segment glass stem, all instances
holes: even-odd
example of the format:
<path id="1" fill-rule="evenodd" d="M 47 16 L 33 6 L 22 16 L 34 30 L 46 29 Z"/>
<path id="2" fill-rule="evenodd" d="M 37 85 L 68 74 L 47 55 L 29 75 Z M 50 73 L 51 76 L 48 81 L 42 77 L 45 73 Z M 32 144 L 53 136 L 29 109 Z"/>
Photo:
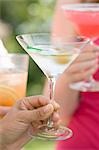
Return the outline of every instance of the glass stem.
<path id="1" fill-rule="evenodd" d="M 50 77 L 48 78 L 49 86 L 49 96 L 50 100 L 53 100 L 54 95 L 54 91 L 56 82 L 56 77 Z M 53 126 L 53 122 L 51 117 L 50 116 L 47 122 L 47 126 L 50 128 L 54 127 Z"/>
<path id="2" fill-rule="evenodd" d="M 52 99 L 53 99 L 55 86 L 56 80 L 56 78 L 54 77 L 50 77 L 49 79 L 48 77 L 49 87 L 49 98 Z"/>

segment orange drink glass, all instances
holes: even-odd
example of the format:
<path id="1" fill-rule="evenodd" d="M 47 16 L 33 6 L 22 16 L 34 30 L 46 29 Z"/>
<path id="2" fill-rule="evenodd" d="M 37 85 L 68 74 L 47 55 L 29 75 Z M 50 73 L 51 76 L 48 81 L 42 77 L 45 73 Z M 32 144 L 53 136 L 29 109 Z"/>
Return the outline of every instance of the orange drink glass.
<path id="1" fill-rule="evenodd" d="M 14 105 L 16 101 L 25 96 L 26 92 L 27 79 L 28 71 L 28 61 L 29 63 L 28 55 L 26 54 L 9 54 L 5 56 L 0 56 L 0 106 L 10 106 Z"/>

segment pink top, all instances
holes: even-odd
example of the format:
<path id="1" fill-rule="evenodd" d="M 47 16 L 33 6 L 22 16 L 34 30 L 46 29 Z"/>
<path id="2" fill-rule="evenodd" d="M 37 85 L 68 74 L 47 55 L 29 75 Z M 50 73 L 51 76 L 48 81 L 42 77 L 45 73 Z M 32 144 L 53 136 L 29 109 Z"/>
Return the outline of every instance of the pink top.
<path id="1" fill-rule="evenodd" d="M 99 92 L 82 92 L 81 95 L 80 101 L 80 105 L 78 109 L 75 113 L 70 123 L 69 128 L 71 128 L 74 134 L 73 137 L 65 141 L 60 141 L 57 146 L 57 150 L 99 150 Z M 95 75 L 95 79 L 98 80 L 99 80 L 99 69 L 98 71 Z"/>

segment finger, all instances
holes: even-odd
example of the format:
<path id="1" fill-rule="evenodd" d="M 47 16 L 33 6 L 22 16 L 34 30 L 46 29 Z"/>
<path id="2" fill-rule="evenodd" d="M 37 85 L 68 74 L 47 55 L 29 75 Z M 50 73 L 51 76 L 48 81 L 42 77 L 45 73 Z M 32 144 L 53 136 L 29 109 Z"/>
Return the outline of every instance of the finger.
<path id="1" fill-rule="evenodd" d="M 58 112 L 54 112 L 52 116 L 53 125 L 56 127 L 58 127 L 59 126 L 61 122 L 59 113 Z"/>
<path id="2" fill-rule="evenodd" d="M 31 110 L 35 108 L 36 108 L 47 105 L 50 101 L 51 100 L 43 96 L 29 96 L 31 97 L 26 97 L 21 100 L 18 101 L 16 105 L 17 108 Z"/>
<path id="3" fill-rule="evenodd" d="M 81 53 L 79 56 L 79 58 L 78 56 L 75 62 L 88 61 L 97 59 L 97 58 L 99 55 L 99 54 L 95 52 L 94 53 L 90 52 L 92 53 L 85 52 L 87 53 Z"/>
<path id="4" fill-rule="evenodd" d="M 91 68 L 90 70 L 82 72 L 76 74 L 76 73 L 72 75 L 71 73 L 71 82 L 77 82 L 89 79 L 91 75 L 95 73 L 96 72 L 96 68 Z"/>
<path id="5" fill-rule="evenodd" d="M 61 120 L 57 120 L 59 121 L 53 123 L 53 125 L 56 129 L 57 128 L 61 125 Z"/>
<path id="6" fill-rule="evenodd" d="M 34 121 L 38 121 L 47 119 L 52 113 L 53 113 L 54 109 L 52 104 L 48 104 L 48 105 L 38 108 L 39 109 L 29 110 L 21 111 L 20 114 L 18 114 L 20 117 L 21 122 L 23 119 L 23 122 L 30 123 Z"/>
<path id="7" fill-rule="evenodd" d="M 12 107 L 6 107 L 8 106 L 4 107 L 6 106 L 0 106 L 0 116 L 2 116 L 6 115 L 11 108 Z"/>
<path id="8" fill-rule="evenodd" d="M 91 44 L 87 44 L 85 48 L 83 48 L 81 52 L 83 53 L 84 52 L 96 52 L 97 51 L 95 47 L 95 46 L 90 43 Z"/>
<path id="9" fill-rule="evenodd" d="M 54 112 L 52 116 L 52 121 L 54 122 L 58 122 L 60 119 L 59 113 L 58 112 Z"/>
<path id="10" fill-rule="evenodd" d="M 40 125 L 41 127 L 43 123 L 40 121 L 35 121 L 34 123 L 34 120 L 31 124 L 34 129 L 35 127 L 35 129 L 40 127 Z"/>
<path id="11" fill-rule="evenodd" d="M 68 68 L 67 72 L 73 73 L 77 72 L 81 72 L 91 68 L 96 68 L 98 63 L 98 62 L 97 58 L 96 60 L 83 62 L 77 63 L 74 65 L 70 66 L 70 68 Z"/>
<path id="12" fill-rule="evenodd" d="M 60 107 L 58 103 L 55 102 L 55 100 L 51 100 L 50 102 L 53 106 L 54 107 L 54 111 L 58 111 Z"/>

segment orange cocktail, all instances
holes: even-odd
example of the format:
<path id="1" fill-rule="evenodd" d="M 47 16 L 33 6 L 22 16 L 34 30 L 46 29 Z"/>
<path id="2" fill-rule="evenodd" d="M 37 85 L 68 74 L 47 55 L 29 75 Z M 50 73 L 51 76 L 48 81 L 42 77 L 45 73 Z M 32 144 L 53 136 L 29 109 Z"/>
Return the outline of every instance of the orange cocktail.
<path id="1" fill-rule="evenodd" d="M 27 75 L 28 73 L 27 74 L 28 68 L 28 56 L 25 54 L 9 54 L 6 56 L 0 56 L 0 106 L 10 106 L 14 105 L 16 101 L 25 96 L 26 92 Z"/>

